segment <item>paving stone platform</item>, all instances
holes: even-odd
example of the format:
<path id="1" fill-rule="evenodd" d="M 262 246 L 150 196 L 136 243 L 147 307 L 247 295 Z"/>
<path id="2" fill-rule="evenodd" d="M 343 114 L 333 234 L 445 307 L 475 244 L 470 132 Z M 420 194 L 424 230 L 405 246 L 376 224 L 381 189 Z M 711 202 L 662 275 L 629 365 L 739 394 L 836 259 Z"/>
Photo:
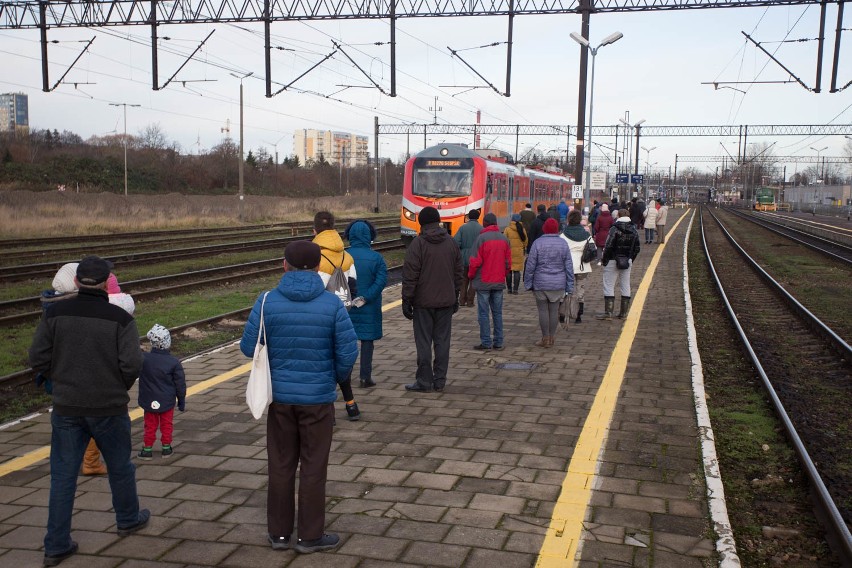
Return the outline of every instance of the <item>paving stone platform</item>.
<path id="1" fill-rule="evenodd" d="M 624 322 L 599 322 L 592 315 L 603 308 L 600 269 L 591 276 L 583 324 L 559 332 L 552 350 L 532 346 L 539 336 L 534 299 L 530 293 L 504 297 L 505 351 L 478 352 L 472 349 L 479 341 L 475 308 L 462 308 L 454 319 L 450 372 L 444 393 L 407 393 L 402 385 L 412 382 L 415 367 L 412 327 L 395 305 L 385 313 L 385 337 L 376 343 L 374 358 L 375 389 L 355 389 L 364 418 L 350 423 L 339 400 L 327 491 L 327 528 L 340 534 L 343 544 L 333 552 L 301 556 L 292 551 L 272 551 L 266 541 L 266 420 L 254 421 L 243 402 L 247 374 L 233 371 L 249 363 L 235 345 L 185 363 L 190 387 L 219 376 L 221 382 L 191 395 L 175 419 L 174 456 L 161 460 L 157 445 L 153 461 L 136 461 L 140 503 L 154 513 L 149 527 L 131 537 L 117 537 L 106 478 L 80 477 L 72 534 L 80 546 L 79 554 L 61 564 L 69 568 L 218 566 L 229 567 L 437 567 L 504 568 L 544 566 L 689 568 L 716 565 L 692 390 L 684 311 L 682 259 L 686 221 L 670 234 L 656 269 L 633 343 L 626 348 L 626 367 L 599 457 L 594 457 L 588 506 L 582 503 L 572 557 L 554 558 L 548 539 L 569 534 L 572 528 L 561 514 L 561 502 L 572 500 L 565 476 L 594 404 Z M 0 566 L 22 568 L 41 565 L 48 504 L 49 469 L 45 451 L 50 435 L 49 417 L 45 413 L 0 428 Z M 633 268 L 633 295 L 659 246 L 644 246 Z M 499 369 L 499 363 L 535 363 L 533 370 Z M 384 292 L 386 304 L 399 301 L 397 286 Z M 133 437 L 141 447 L 142 423 L 133 421 Z M 688 211 L 670 210 L 670 229 Z"/>

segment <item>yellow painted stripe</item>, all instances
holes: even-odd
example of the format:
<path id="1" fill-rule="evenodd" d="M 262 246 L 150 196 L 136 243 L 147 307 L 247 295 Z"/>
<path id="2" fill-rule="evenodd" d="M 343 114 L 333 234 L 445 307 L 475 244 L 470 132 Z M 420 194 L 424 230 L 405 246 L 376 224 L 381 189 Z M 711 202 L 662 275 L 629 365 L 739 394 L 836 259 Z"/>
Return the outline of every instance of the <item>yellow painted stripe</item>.
<path id="1" fill-rule="evenodd" d="M 50 446 L 44 446 L 19 457 L 0 464 L 0 477 L 33 465 L 40 461 L 50 458 Z M 249 372 L 251 368 L 251 363 L 247 363 L 229 371 L 193 385 L 187 389 L 187 398 L 200 393 L 217 385 Z M 128 414 L 132 422 L 143 417 L 144 411 L 137 407 Z M 401 299 L 389 303 L 382 306 L 382 311 L 385 312 L 402 304 Z"/>
<path id="2" fill-rule="evenodd" d="M 582 533 L 584 516 L 591 496 L 599 459 L 605 442 L 626 369 L 631 347 L 636 335 L 641 315 L 654 274 L 666 245 L 661 245 L 657 249 L 633 298 L 631 307 L 592 405 L 576 445 L 557 501 L 535 567 L 548 568 L 564 568 L 569 565 L 575 565 L 574 559 Z M 672 235 L 686 215 L 682 215 L 670 230 Z"/>

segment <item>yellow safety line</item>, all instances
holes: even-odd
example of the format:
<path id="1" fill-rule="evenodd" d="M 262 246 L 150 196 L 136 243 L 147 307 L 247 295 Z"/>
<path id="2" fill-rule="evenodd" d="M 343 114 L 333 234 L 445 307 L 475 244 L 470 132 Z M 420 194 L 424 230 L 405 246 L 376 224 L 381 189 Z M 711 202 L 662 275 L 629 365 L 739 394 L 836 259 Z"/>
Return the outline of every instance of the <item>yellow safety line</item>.
<path id="1" fill-rule="evenodd" d="M 0 464 L 0 477 L 33 465 L 41 460 L 48 459 L 50 455 L 50 445 L 29 452 L 21 456 Z M 249 372 L 251 368 L 251 363 L 247 363 L 236 368 L 196 384 L 187 389 L 187 397 L 200 393 L 217 385 Z M 137 408 L 129 413 L 130 421 L 136 421 L 144 415 L 144 410 Z M 389 303 L 382 306 L 382 311 L 384 312 L 401 305 L 401 299 Z"/>
<path id="2" fill-rule="evenodd" d="M 590 499 L 599 458 L 605 442 L 626 369 L 631 346 L 636 336 L 641 315 L 654 274 L 665 246 L 664 244 L 658 247 L 633 298 L 629 312 L 597 393 L 578 439 L 558 498 L 535 567 L 548 568 L 565 568 L 568 564 L 573 565 L 583 527 L 583 522 Z M 686 215 L 682 215 L 670 230 L 672 235 Z"/>

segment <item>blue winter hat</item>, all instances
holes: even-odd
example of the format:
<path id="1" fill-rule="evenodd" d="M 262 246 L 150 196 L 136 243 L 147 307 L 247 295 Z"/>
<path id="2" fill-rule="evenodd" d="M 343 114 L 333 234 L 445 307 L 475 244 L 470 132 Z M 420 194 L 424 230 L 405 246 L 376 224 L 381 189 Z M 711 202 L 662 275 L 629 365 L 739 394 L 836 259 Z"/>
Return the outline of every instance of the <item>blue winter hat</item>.
<path id="1" fill-rule="evenodd" d="M 520 217 L 519 213 L 516 213 L 512 215 L 511 220 L 515 222 L 520 221 L 521 217 Z"/>
<path id="2" fill-rule="evenodd" d="M 348 225 L 344 231 L 343 235 L 344 239 L 349 240 L 350 231 L 353 226 L 357 223 L 363 223 L 367 225 L 370 231 L 370 240 L 374 242 L 377 238 L 377 231 L 374 225 L 368 220 L 359 219 L 354 221 L 353 221 Z"/>

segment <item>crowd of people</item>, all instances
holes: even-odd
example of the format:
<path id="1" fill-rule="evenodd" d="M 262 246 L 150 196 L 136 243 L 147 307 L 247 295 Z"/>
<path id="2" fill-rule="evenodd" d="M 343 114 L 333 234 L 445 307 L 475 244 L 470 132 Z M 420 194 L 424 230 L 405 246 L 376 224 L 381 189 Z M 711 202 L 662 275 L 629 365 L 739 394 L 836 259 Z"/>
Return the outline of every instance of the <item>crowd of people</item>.
<path id="1" fill-rule="evenodd" d="M 267 419 L 268 487 L 267 510 L 268 540 L 273 549 L 312 553 L 337 547 L 339 536 L 325 532 L 325 489 L 338 387 L 350 421 L 362 418 L 352 387 L 352 374 L 360 352 L 359 387 L 375 388 L 372 362 L 375 342 L 382 338 L 382 292 L 388 281 L 384 257 L 370 248 L 378 233 L 370 221 L 354 220 L 342 234 L 349 244 L 346 248 L 331 213 L 323 210 L 314 217 L 314 239 L 290 242 L 284 250 L 283 275 L 275 288 L 260 295 L 250 314 L 240 342 L 241 351 L 251 358 L 261 333 L 268 352 L 272 397 Z M 495 214 L 469 210 L 467 221 L 452 238 L 442 226 L 439 210 L 428 206 L 419 212 L 420 233 L 406 251 L 402 274 L 402 314 L 411 321 L 417 360 L 414 381 L 404 388 L 415 393 L 442 392 L 447 384 L 453 316 L 463 307 L 476 305 L 480 336 L 476 351 L 503 350 L 507 341 L 503 321 L 504 292 L 517 295 L 521 285 L 534 296 L 541 333 L 535 347 L 552 348 L 559 325 L 582 324 L 586 288 L 596 262 L 602 268 L 604 310 L 597 319 L 613 319 L 616 284 L 621 293 L 620 319 L 627 316 L 631 300 L 630 269 L 640 250 L 639 230 L 645 228 L 645 243 L 665 241 L 666 207 L 651 201 L 647 209 L 640 200 L 620 209 L 616 201 L 580 211 L 562 202 L 552 206 L 526 204 L 501 232 Z M 132 297 L 122 293 L 110 262 L 94 255 L 60 268 L 51 290 L 43 294 L 44 313 L 29 351 L 30 363 L 53 398 L 51 453 L 51 477 L 44 565 L 53 567 L 77 552 L 78 544 L 71 540 L 71 523 L 78 473 L 109 476 L 118 535 L 130 535 L 149 524 L 150 511 L 140 508 L 136 487 L 129 414 L 129 390 L 139 379 L 138 404 L 144 411 L 144 433 L 138 459 L 152 460 L 158 431 L 162 458 L 173 456 L 174 410 L 185 411 L 186 381 L 180 361 L 170 354 L 171 337 L 167 328 L 156 324 L 147 334 L 152 349 L 141 350 Z M 578 308 L 570 315 L 564 308 L 571 297 Z M 78 364 L 83 352 L 87 365 Z"/>

